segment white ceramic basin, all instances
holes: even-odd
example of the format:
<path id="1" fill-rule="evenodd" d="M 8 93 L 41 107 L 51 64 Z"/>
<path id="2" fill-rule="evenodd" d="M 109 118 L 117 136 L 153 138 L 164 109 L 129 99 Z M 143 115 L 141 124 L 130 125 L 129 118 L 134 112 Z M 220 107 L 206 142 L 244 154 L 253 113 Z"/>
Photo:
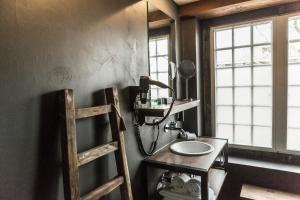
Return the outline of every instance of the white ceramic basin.
<path id="1" fill-rule="evenodd" d="M 174 153 L 180 154 L 183 155 L 192 155 L 190 156 L 197 155 L 201 155 L 211 153 L 213 150 L 214 152 L 214 147 L 209 144 L 203 142 L 197 141 L 181 141 L 183 142 L 178 142 L 173 144 L 170 146 L 170 150 Z"/>

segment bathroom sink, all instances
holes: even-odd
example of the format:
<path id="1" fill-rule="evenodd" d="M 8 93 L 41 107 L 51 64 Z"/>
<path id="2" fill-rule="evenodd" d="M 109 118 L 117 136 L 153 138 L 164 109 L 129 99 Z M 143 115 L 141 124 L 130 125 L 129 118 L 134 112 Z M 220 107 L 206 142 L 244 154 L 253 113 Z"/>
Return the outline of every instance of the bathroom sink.
<path id="1" fill-rule="evenodd" d="M 191 155 L 189 156 L 201 155 L 211 153 L 213 150 L 214 152 L 214 147 L 211 145 L 210 144 L 198 141 L 184 141 L 180 142 L 177 142 L 173 144 L 170 146 L 170 150 L 174 153 L 176 153 L 182 155 Z"/>

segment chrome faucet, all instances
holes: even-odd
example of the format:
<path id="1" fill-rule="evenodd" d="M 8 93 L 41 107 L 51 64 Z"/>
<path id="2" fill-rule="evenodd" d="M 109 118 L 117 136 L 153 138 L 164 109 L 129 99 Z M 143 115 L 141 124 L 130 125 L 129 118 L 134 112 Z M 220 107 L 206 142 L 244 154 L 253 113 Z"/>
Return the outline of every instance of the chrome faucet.
<path id="1" fill-rule="evenodd" d="M 179 138 L 183 138 L 185 139 L 187 138 L 187 134 L 186 133 L 182 128 L 178 127 L 177 128 L 177 123 L 175 122 L 170 122 L 170 124 L 166 124 L 164 127 L 164 131 L 167 132 L 170 130 L 174 130 L 179 131 Z"/>

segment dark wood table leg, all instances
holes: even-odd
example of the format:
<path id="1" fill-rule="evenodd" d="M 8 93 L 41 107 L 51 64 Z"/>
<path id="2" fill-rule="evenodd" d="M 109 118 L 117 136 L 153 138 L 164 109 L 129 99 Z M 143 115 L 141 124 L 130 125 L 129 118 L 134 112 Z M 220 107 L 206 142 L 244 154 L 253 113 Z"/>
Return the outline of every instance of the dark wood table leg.
<path id="1" fill-rule="evenodd" d="M 208 173 L 204 174 L 201 177 L 201 200 L 209 200 L 209 194 L 208 179 Z"/>

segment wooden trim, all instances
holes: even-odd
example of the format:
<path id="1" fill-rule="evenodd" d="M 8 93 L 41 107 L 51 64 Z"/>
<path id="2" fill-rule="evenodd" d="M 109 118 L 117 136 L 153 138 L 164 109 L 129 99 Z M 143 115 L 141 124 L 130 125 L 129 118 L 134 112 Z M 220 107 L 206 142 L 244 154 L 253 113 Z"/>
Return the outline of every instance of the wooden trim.
<path id="1" fill-rule="evenodd" d="M 65 200 L 79 200 L 80 196 L 79 187 L 79 174 L 77 166 L 77 151 L 76 136 L 75 113 L 74 99 L 73 90 L 64 90 L 61 101 L 62 101 L 62 119 L 64 123 L 62 125 L 62 132 L 61 136 L 62 140 L 61 145 L 62 151 L 63 173 L 63 178 L 65 194 Z"/>
<path id="2" fill-rule="evenodd" d="M 132 192 L 131 189 L 131 185 L 128 167 L 124 137 L 124 132 L 120 130 L 121 125 L 120 118 L 117 113 L 117 110 L 120 110 L 119 103 L 118 92 L 116 88 L 109 88 L 105 89 L 107 103 L 110 104 L 114 105 L 114 111 L 109 113 L 110 124 L 111 128 L 112 136 L 114 141 L 118 141 L 118 147 L 119 151 L 116 151 L 115 154 L 117 165 L 117 169 L 119 176 L 124 176 L 124 180 L 125 184 L 121 185 L 121 191 L 123 199 L 124 200 L 133 200 Z"/>
<path id="3" fill-rule="evenodd" d="M 81 153 L 77 155 L 78 162 L 77 165 L 80 166 L 81 166 L 90 162 L 96 159 L 113 152 L 117 150 L 118 150 L 118 142 L 113 142 L 111 143 L 99 146 Z"/>
<path id="4" fill-rule="evenodd" d="M 94 190 L 83 197 L 82 196 L 81 200 L 97 200 L 106 195 L 112 192 L 113 191 L 122 184 L 124 183 L 124 178 L 120 176 L 120 177 L 117 178 L 110 181 Z"/>
<path id="5" fill-rule="evenodd" d="M 203 121 L 203 128 L 205 136 L 213 136 L 212 127 L 212 114 L 213 114 L 211 109 L 212 107 L 212 101 L 211 80 L 211 50 L 210 43 L 211 39 L 210 32 L 210 27 L 202 25 L 201 23 L 202 31 L 202 35 L 201 39 L 202 47 L 202 58 L 201 62 L 202 66 L 202 89 L 203 93 L 202 95 Z"/>
<path id="6" fill-rule="evenodd" d="M 269 200 L 267 199 L 278 200 L 283 200 L 281 199 L 288 200 L 298 200 L 300 199 L 300 195 L 282 191 L 256 186 L 247 184 L 243 184 L 241 191 L 240 197 L 243 199 L 255 200 L 256 199 L 262 199 Z"/>
<path id="7" fill-rule="evenodd" d="M 196 16 L 202 19 L 204 19 L 223 16 L 248 11 L 275 6 L 291 3 L 297 2 L 299 0 L 242 0 L 216 0 L 212 1 L 208 0 L 201 0 L 203 1 L 198 1 L 193 3 L 182 6 L 179 9 L 179 15 L 182 16 Z"/>
<path id="8" fill-rule="evenodd" d="M 162 20 L 170 20 L 171 18 L 163 12 L 160 10 L 156 10 L 158 11 L 149 12 L 148 19 L 148 23 L 150 22 L 154 22 Z"/>
<path id="9" fill-rule="evenodd" d="M 178 9 L 176 4 L 171 0 L 152 0 L 148 2 L 152 4 L 164 13 L 171 18 L 175 20 L 178 19 Z"/>
<path id="10" fill-rule="evenodd" d="M 82 108 L 78 109 L 75 110 L 76 118 L 76 119 L 80 119 L 89 117 L 93 117 L 95 116 L 109 113 L 112 110 L 111 105 L 104 105 L 102 106 L 86 108 Z"/>

